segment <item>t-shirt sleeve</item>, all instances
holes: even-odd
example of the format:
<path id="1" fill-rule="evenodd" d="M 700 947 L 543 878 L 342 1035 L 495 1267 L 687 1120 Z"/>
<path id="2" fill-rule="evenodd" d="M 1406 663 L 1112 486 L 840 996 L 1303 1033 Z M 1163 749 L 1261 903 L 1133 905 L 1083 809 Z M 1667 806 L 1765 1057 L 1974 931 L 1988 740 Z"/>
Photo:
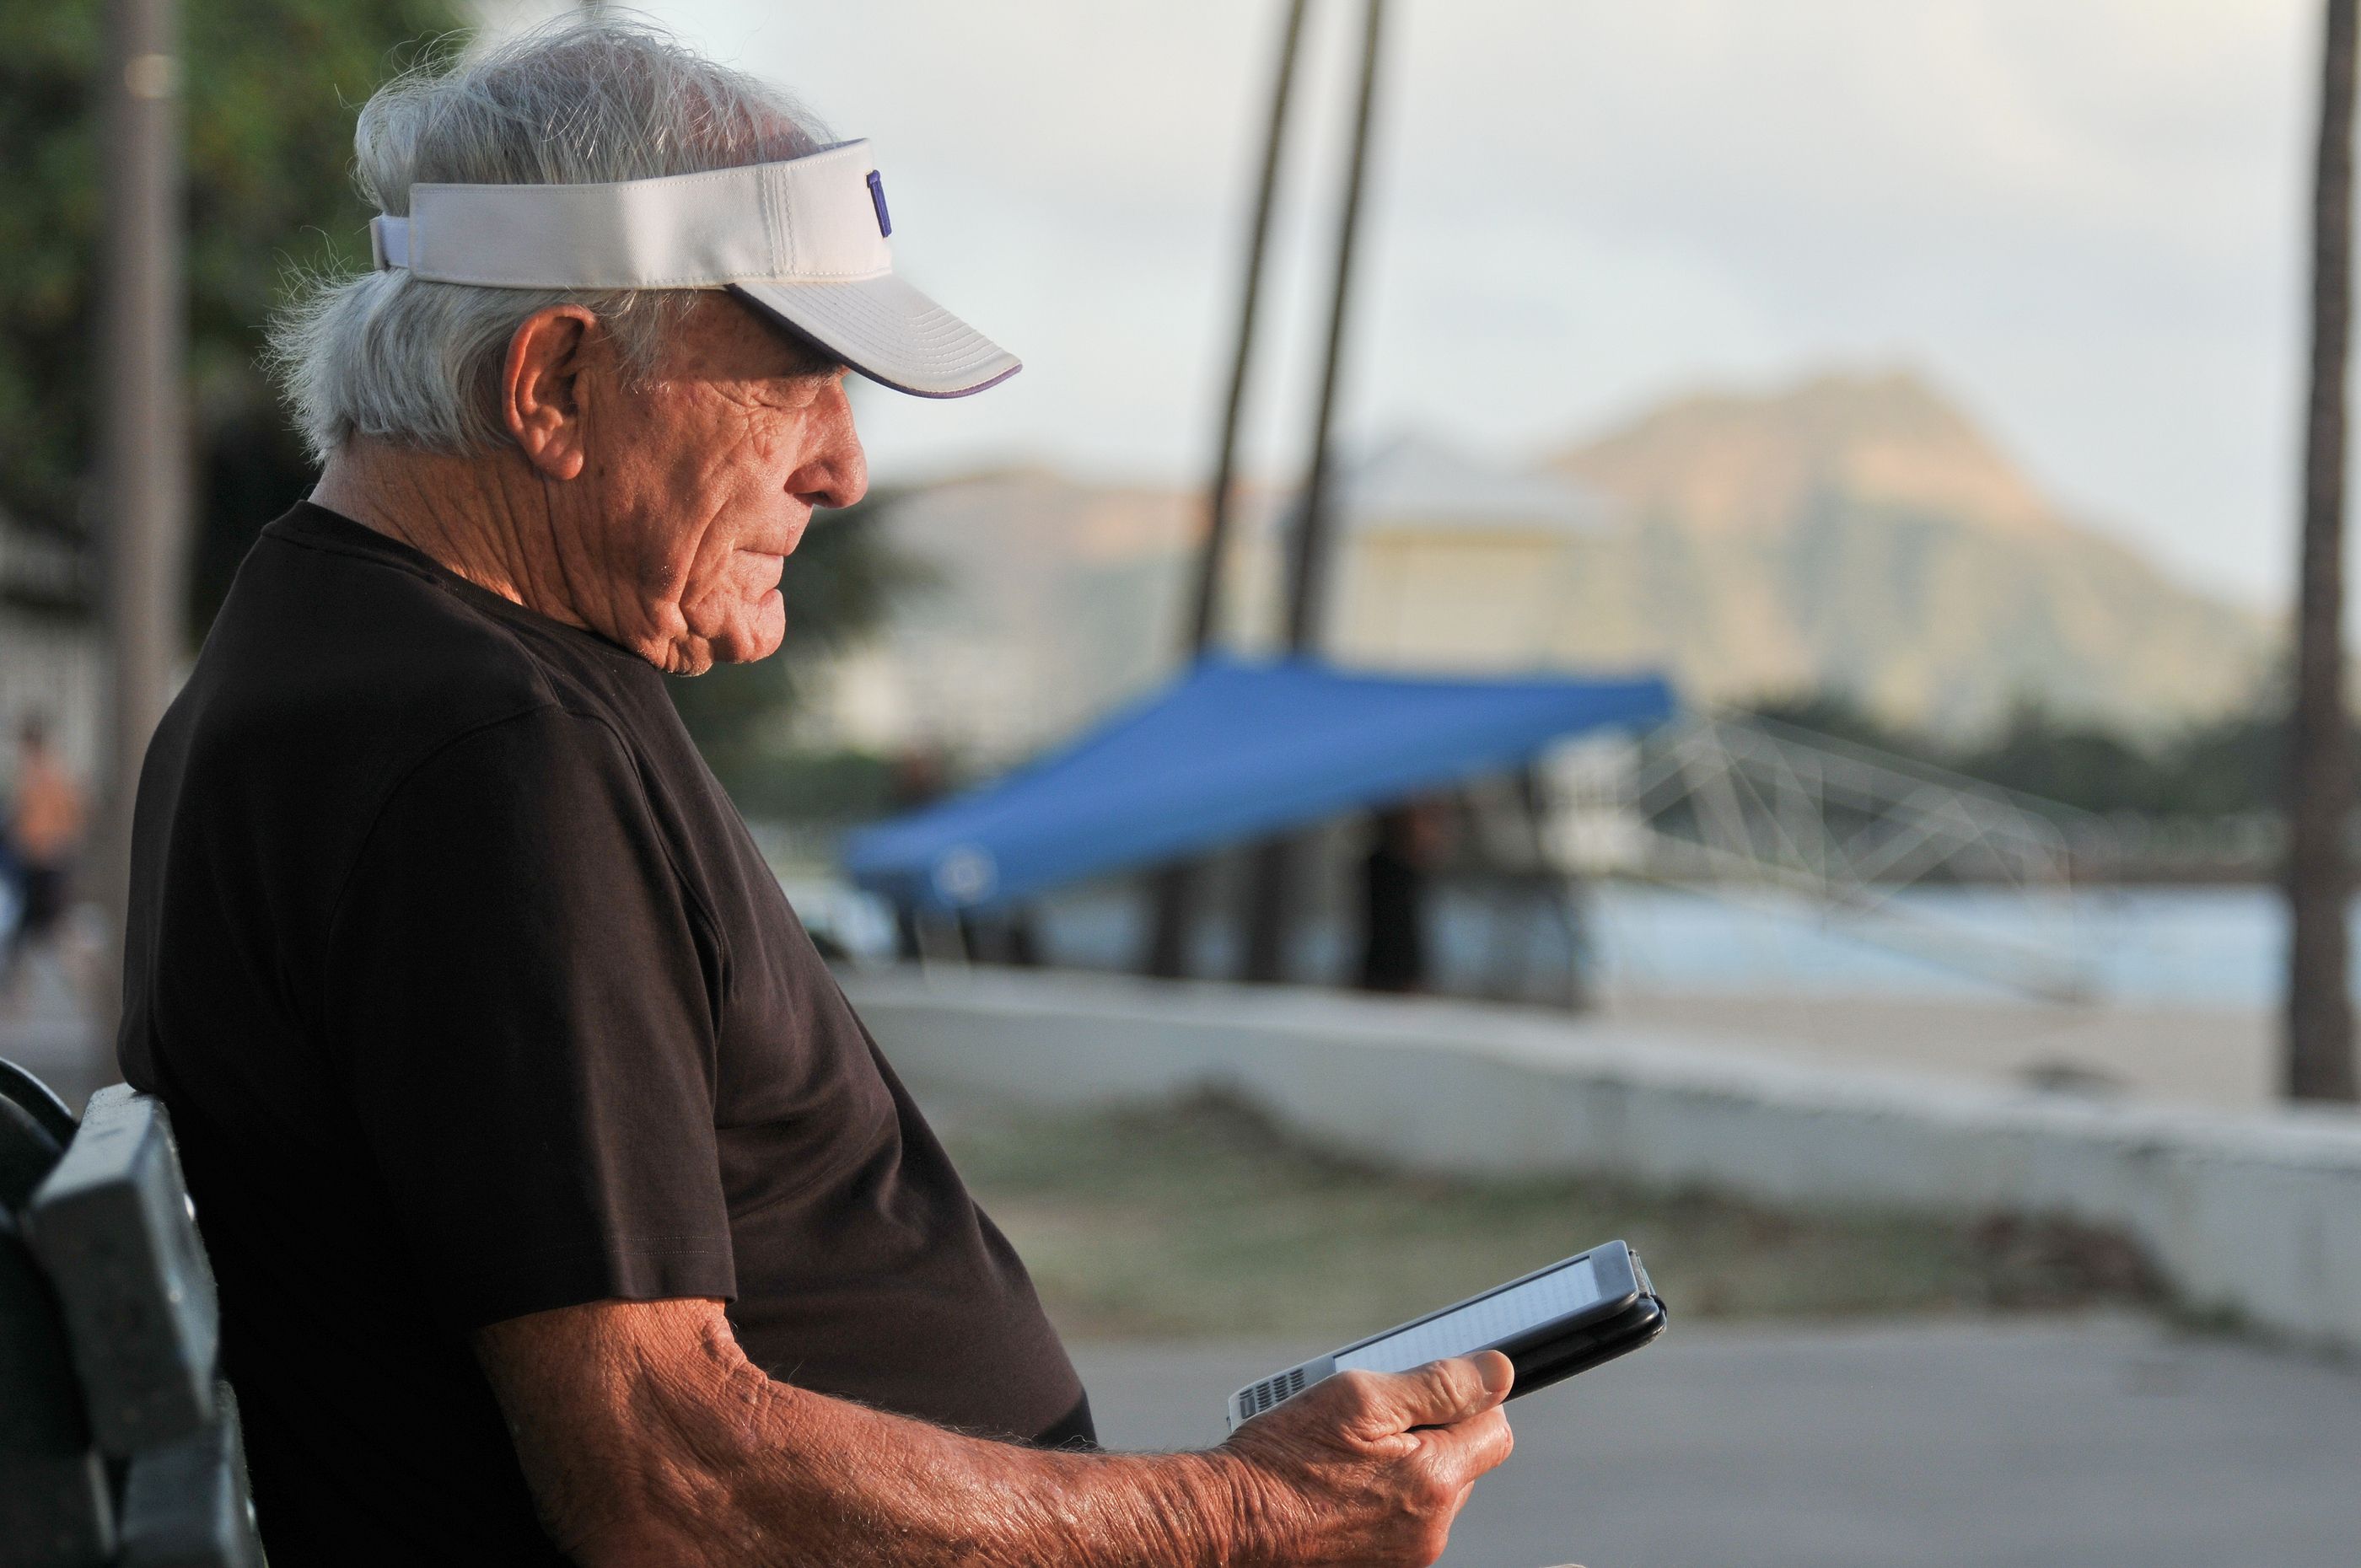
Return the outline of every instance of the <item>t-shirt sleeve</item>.
<path id="1" fill-rule="evenodd" d="M 714 1133 L 718 939 L 675 871 L 631 759 L 599 721 L 549 707 L 486 726 L 447 744 L 394 787 L 355 863 L 330 934 L 324 1026 L 425 1294 L 448 1326 L 462 1332 L 513 1316 L 595 1300 L 735 1296 L 735 1275 Z"/>

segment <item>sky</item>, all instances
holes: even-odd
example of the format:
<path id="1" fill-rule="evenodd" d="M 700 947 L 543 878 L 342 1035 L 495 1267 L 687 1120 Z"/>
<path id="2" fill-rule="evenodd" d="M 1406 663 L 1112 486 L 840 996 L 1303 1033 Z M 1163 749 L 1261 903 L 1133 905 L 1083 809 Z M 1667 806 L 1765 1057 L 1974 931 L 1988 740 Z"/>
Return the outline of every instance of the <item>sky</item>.
<path id="1" fill-rule="evenodd" d="M 1484 456 L 1523 462 L 1686 389 L 1770 388 L 1826 368 L 1914 367 L 1957 398 L 2070 514 L 2144 548 L 2176 576 L 2260 606 L 2278 602 L 2292 575 L 2317 4 L 2290 0 L 1392 0 L 1339 433 L 1360 443 L 1415 426 Z M 1026 359 L 1025 373 L 979 398 L 939 403 L 875 393 L 860 403 L 875 476 L 889 482 L 1024 461 L 1097 477 L 1195 482 L 1209 465 L 1230 347 L 1249 195 L 1282 6 L 1278 0 L 644 0 L 640 7 L 711 53 L 789 86 L 840 136 L 872 137 L 893 202 L 897 269 Z M 1315 0 L 1248 422 L 1256 466 L 1294 474 L 1307 453 L 1359 6 Z M 522 16 L 550 0 L 495 0 Z"/>

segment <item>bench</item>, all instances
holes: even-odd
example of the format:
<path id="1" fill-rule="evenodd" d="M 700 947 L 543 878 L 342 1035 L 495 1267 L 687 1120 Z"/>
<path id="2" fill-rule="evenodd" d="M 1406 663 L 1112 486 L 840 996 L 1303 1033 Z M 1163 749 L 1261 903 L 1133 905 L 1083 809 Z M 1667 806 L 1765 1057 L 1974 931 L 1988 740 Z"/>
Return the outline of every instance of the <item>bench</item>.
<path id="1" fill-rule="evenodd" d="M 218 1374 L 218 1301 L 162 1104 L 121 1084 L 98 1091 L 80 1120 L 36 1077 L 0 1058 L 0 1568 L 262 1568 L 234 1398 Z"/>

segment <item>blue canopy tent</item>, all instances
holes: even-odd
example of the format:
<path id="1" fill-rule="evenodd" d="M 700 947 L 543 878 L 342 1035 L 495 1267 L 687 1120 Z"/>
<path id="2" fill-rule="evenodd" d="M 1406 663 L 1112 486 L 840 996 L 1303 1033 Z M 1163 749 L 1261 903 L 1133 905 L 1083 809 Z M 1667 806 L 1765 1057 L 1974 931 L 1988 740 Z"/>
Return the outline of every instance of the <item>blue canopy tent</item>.
<path id="1" fill-rule="evenodd" d="M 989 784 L 850 836 L 843 857 L 847 872 L 861 886 L 922 912 L 986 911 L 1062 883 L 1162 862 L 1297 828 L 1345 812 L 1524 762 L 1556 740 L 1605 727 L 1646 728 L 1670 717 L 1674 697 L 1664 678 L 1430 679 L 1343 673 L 1310 660 L 1256 664 L 1215 657 L 1060 750 Z"/>

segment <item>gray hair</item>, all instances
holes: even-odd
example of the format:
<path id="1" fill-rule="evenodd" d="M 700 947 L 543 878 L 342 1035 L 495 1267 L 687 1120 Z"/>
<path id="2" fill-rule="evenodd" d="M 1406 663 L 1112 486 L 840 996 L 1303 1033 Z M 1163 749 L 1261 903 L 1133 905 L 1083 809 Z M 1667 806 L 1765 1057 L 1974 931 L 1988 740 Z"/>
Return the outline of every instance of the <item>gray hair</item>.
<path id="1" fill-rule="evenodd" d="M 357 181 L 362 195 L 388 215 L 407 215 L 412 183 L 598 183 L 675 175 L 806 156 L 830 141 L 824 128 L 787 94 L 746 74 L 701 58 L 648 22 L 598 14 L 553 21 L 453 64 L 431 60 L 387 82 L 362 107 L 356 133 Z M 353 434 L 432 451 L 459 455 L 493 449 L 508 439 L 495 400 L 508 344 L 527 316 L 559 302 L 594 312 L 633 372 L 645 373 L 694 290 L 572 291 L 495 289 L 418 280 L 404 270 L 297 278 L 294 299 L 270 323 L 268 358 L 313 457 L 323 461 Z"/>

